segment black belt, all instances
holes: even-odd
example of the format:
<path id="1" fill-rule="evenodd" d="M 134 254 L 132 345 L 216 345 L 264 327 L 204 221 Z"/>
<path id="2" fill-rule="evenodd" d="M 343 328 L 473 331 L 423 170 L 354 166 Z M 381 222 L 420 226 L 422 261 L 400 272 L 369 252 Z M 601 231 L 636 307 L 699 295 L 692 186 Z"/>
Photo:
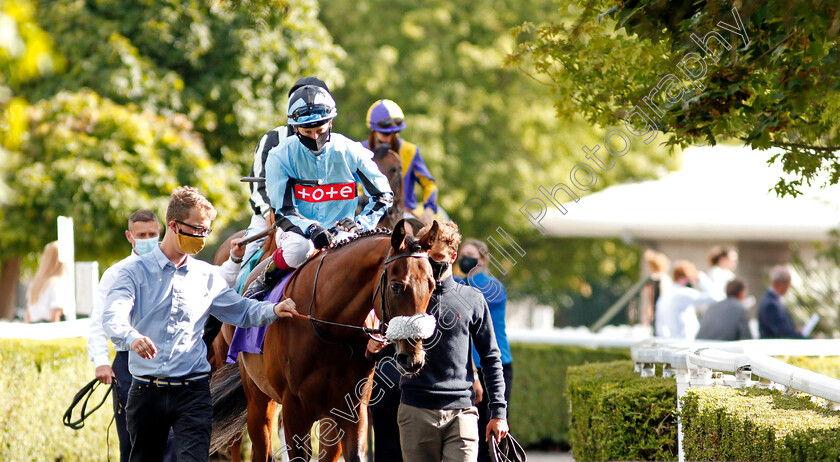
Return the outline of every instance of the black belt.
<path id="1" fill-rule="evenodd" d="M 189 386 L 198 382 L 209 379 L 211 373 L 203 373 L 190 376 L 169 378 L 167 377 L 139 376 L 132 376 L 134 381 L 141 383 L 154 385 L 158 387 L 178 387 Z"/>

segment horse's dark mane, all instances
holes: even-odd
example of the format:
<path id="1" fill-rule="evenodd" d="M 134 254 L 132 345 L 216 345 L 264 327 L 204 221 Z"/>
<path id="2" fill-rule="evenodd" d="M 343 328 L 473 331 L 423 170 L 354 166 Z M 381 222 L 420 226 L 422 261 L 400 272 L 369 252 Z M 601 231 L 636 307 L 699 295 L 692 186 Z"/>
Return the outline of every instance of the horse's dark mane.
<path id="1" fill-rule="evenodd" d="M 375 229 L 363 231 L 355 235 L 349 237 L 340 241 L 333 243 L 329 248 L 330 250 L 334 250 L 342 247 L 348 244 L 356 241 L 362 238 L 375 235 L 392 235 L 392 230 L 385 228 L 375 228 Z"/>

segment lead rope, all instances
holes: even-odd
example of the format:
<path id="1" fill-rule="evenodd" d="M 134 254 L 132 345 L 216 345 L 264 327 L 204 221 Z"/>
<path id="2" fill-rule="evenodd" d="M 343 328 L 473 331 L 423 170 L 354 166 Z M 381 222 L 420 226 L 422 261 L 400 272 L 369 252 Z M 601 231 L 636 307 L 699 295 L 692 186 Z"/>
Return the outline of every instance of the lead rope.
<path id="1" fill-rule="evenodd" d="M 118 404 L 118 410 L 112 417 L 106 429 L 106 437 L 107 459 L 110 462 L 110 429 L 115 420 L 116 414 L 125 412 L 119 399 L 120 395 L 120 385 L 116 377 L 112 377 L 112 383 L 100 402 L 87 413 L 86 410 L 90 399 L 101 383 L 98 379 L 94 379 L 80 389 L 74 397 L 72 402 L 63 416 L 63 424 L 68 427 L 74 430 L 81 430 L 84 426 L 84 421 L 104 404 L 110 393 L 113 392 Z M 82 404 L 80 419 L 72 421 L 72 411 L 80 401 Z"/>

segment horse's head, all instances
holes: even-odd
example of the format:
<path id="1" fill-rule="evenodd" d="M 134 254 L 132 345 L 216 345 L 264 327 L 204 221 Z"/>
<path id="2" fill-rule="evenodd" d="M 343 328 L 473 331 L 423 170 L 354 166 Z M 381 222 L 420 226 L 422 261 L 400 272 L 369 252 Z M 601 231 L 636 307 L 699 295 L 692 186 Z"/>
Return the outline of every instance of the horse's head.
<path id="1" fill-rule="evenodd" d="M 392 233 L 389 257 L 386 261 L 383 273 L 381 304 L 381 319 L 388 324 L 387 337 L 395 342 L 397 350 L 397 364 L 408 374 L 416 373 L 424 365 L 425 355 L 422 345 L 422 340 L 431 336 L 435 327 L 434 318 L 425 314 L 435 285 L 430 264 L 425 256 L 425 250 L 420 242 L 407 234 L 402 219 Z"/>

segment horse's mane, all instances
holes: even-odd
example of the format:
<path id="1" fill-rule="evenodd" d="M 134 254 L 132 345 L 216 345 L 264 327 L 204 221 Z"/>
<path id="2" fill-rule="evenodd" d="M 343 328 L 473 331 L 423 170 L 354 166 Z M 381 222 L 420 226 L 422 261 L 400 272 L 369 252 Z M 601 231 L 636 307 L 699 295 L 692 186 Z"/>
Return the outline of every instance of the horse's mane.
<path id="1" fill-rule="evenodd" d="M 329 247 L 330 250 L 334 250 L 342 247 L 348 244 L 356 241 L 362 238 L 375 235 L 392 235 L 392 230 L 385 228 L 377 228 L 370 230 L 366 230 L 334 243 Z"/>

